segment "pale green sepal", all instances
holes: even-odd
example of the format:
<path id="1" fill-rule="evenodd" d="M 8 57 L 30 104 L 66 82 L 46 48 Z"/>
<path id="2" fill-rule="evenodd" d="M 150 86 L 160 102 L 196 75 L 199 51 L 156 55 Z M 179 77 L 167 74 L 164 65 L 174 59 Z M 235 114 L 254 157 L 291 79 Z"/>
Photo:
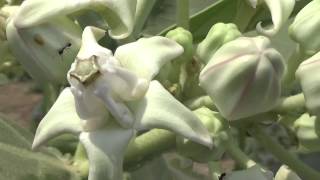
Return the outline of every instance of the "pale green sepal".
<path id="1" fill-rule="evenodd" d="M 320 130 L 319 127 L 320 123 L 320 119 L 315 116 L 311 116 L 307 113 L 301 115 L 298 119 L 294 121 L 293 125 L 293 129 L 296 135 L 296 137 L 298 141 L 298 150 L 304 153 L 319 152 L 320 150 L 320 143 L 319 134 Z"/>
<path id="2" fill-rule="evenodd" d="M 320 49 L 320 43 L 318 34 L 320 30 L 320 10 L 319 12 L 320 6 L 320 1 L 318 0 L 314 0 L 309 3 L 302 9 L 299 12 L 294 19 L 293 23 L 289 26 L 289 34 L 292 39 L 298 43 L 307 55 L 313 55 L 319 51 Z"/>
<path id="3" fill-rule="evenodd" d="M 114 57 L 119 60 L 121 66 L 135 73 L 139 77 L 144 78 L 150 80 L 156 75 L 157 75 L 161 67 L 166 63 L 174 59 L 179 56 L 183 53 L 183 47 L 174 41 L 164 37 L 159 36 L 155 36 L 150 38 L 142 38 L 135 42 L 123 45 L 117 48 Z"/>
<path id="4" fill-rule="evenodd" d="M 122 180 L 123 164 L 123 159 L 126 148 L 134 134 L 132 129 L 128 129 L 122 128 L 114 124 L 110 124 L 106 127 L 92 132 L 84 132 L 80 134 L 80 140 L 86 149 L 89 161 L 89 175 L 88 180 Z"/>
<path id="5" fill-rule="evenodd" d="M 318 53 L 314 55 L 300 64 L 296 72 L 296 76 L 298 80 L 300 83 L 306 102 L 306 106 L 310 114 L 313 115 L 320 116 L 320 100 L 319 102 L 320 94 L 320 75 L 319 71 L 320 65 L 320 52 L 318 52 Z"/>
<path id="6" fill-rule="evenodd" d="M 262 170 L 259 166 L 255 165 L 255 166 L 249 168 L 245 170 L 236 171 L 229 173 L 222 179 L 226 180 L 273 180 L 273 173 L 270 171 L 266 171 L 266 172 Z"/>
<path id="7" fill-rule="evenodd" d="M 177 100 L 157 81 L 152 81 L 146 95 L 143 99 L 133 102 L 129 103 L 130 108 L 135 116 L 136 119 L 135 128 L 139 130 L 156 128 L 165 129 L 172 131 L 196 142 L 212 148 L 212 141 L 210 135 L 208 131 L 201 122 L 198 117 Z"/>
<path id="8" fill-rule="evenodd" d="M 258 23 L 256 27 L 257 31 L 262 34 L 268 36 L 273 36 L 277 33 L 278 33 L 284 23 L 287 21 L 291 14 L 294 8 L 295 2 L 295 0 L 264 0 L 268 7 L 271 13 L 273 25 L 272 28 L 268 29 L 262 27 L 261 22 Z"/>
<path id="9" fill-rule="evenodd" d="M 77 12 L 81 10 L 86 10 L 90 9 L 98 11 L 105 19 L 110 29 L 109 33 L 112 37 L 116 39 L 120 39 L 125 38 L 131 34 L 133 30 L 135 13 L 136 9 L 136 0 L 70 0 L 48 1 L 46 0 L 29 0 L 23 2 L 19 11 L 16 16 L 14 20 L 15 24 L 18 28 L 25 28 L 34 26 L 46 22 L 50 21 L 55 18 L 71 14 Z"/>
<path id="10" fill-rule="evenodd" d="M 277 172 L 275 176 L 275 179 L 273 180 L 301 180 L 301 178 L 293 171 L 287 166 L 286 165 L 282 165 Z"/>
<path id="11" fill-rule="evenodd" d="M 235 39 L 241 36 L 242 35 L 235 24 L 230 23 L 224 24 L 226 23 L 217 23 L 212 26 L 204 40 L 201 41 L 198 46 L 196 50 L 196 56 L 205 64 L 207 64 L 211 58 L 220 47 L 226 43 Z"/>
<path id="12" fill-rule="evenodd" d="M 55 20 L 49 23 L 42 24 L 36 27 L 21 29 L 16 28 L 11 20 L 6 29 L 6 33 L 10 48 L 12 52 L 30 75 L 41 83 L 48 83 L 48 81 L 57 84 L 61 84 L 66 82 L 66 75 L 79 49 L 81 40 L 81 30 L 79 26 L 73 23 L 70 19 L 63 17 Z"/>
<path id="13" fill-rule="evenodd" d="M 49 111 L 41 121 L 37 129 L 33 143 L 32 148 L 35 149 L 47 141 L 64 133 L 69 133 L 78 134 L 82 131 L 82 127 L 81 120 L 78 115 L 75 108 L 75 103 L 73 94 L 71 92 L 70 88 L 65 88 L 60 94 L 58 98 L 54 104 Z"/>

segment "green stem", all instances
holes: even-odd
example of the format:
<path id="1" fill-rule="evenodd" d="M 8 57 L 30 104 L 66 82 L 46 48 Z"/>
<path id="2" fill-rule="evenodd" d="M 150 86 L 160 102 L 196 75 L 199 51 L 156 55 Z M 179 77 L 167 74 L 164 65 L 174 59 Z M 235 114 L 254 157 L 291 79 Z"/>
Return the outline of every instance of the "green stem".
<path id="1" fill-rule="evenodd" d="M 285 149 L 278 143 L 265 133 L 259 125 L 255 125 L 251 130 L 252 134 L 256 139 L 264 148 L 268 150 L 283 163 L 287 165 L 294 171 L 303 179 L 312 180 L 319 180 L 320 178 L 320 173 L 314 170 L 308 166 L 303 162 L 296 156 L 287 150 Z"/>
<path id="2" fill-rule="evenodd" d="M 86 151 L 84 147 L 81 143 L 78 143 L 78 144 L 74 157 L 73 164 L 72 164 L 76 171 L 80 176 L 84 178 L 88 177 L 89 171 L 89 164 Z"/>
<path id="3" fill-rule="evenodd" d="M 303 94 L 301 92 L 300 94 L 294 95 L 289 97 L 281 98 L 278 104 L 272 111 L 274 112 L 281 113 L 285 113 L 294 111 L 299 109 L 303 109 L 305 106 L 305 99 Z"/>
<path id="4" fill-rule="evenodd" d="M 230 129 L 227 125 L 228 124 L 227 120 L 223 118 L 219 118 L 222 127 L 222 131 L 216 136 L 216 139 L 221 141 L 221 146 L 222 144 L 225 148 L 227 152 L 237 163 L 240 167 L 244 169 L 249 168 L 255 165 L 257 165 L 257 163 L 248 157 L 240 148 L 236 143 L 233 138 L 231 134 Z"/>
<path id="5" fill-rule="evenodd" d="M 228 141 L 224 141 L 224 145 L 228 154 L 235 160 L 240 167 L 244 169 L 249 168 L 257 164 L 257 163 L 248 157 L 235 143 L 230 140 L 226 140 Z"/>
<path id="6" fill-rule="evenodd" d="M 126 169 L 133 167 L 138 164 L 144 160 L 162 153 L 171 149 L 175 147 L 176 141 L 176 135 L 173 133 L 169 131 L 160 129 L 154 129 L 152 130 L 139 136 L 130 143 L 126 152 L 125 157 L 125 161 L 124 159 Z"/>
<path id="7" fill-rule="evenodd" d="M 189 0 L 177 0 L 177 25 L 187 30 L 189 29 Z"/>
<path id="8" fill-rule="evenodd" d="M 287 70 L 282 80 L 282 84 L 283 92 L 285 93 L 289 91 L 292 85 L 295 80 L 295 73 L 299 66 L 303 61 L 306 56 L 303 52 L 303 50 L 297 45 L 294 52 L 293 53 L 288 60 L 287 65 Z"/>
<path id="9" fill-rule="evenodd" d="M 192 99 L 191 99 L 183 103 L 189 108 L 189 109 L 194 110 L 202 107 L 205 106 L 211 109 L 216 109 L 216 108 L 213 101 L 212 100 L 209 96 L 203 96 L 199 97 L 196 98 Z"/>

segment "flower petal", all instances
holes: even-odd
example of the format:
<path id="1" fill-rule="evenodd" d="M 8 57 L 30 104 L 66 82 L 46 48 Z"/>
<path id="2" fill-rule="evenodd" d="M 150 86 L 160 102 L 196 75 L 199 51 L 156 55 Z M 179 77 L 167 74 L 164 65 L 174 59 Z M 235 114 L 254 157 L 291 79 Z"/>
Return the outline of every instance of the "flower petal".
<path id="1" fill-rule="evenodd" d="M 90 9 L 97 10 L 106 20 L 110 29 L 110 35 L 117 39 L 121 39 L 126 37 L 130 35 L 133 29 L 134 23 L 134 17 L 136 6 L 136 0 L 73 0 L 61 0 L 57 2 L 55 1 L 33 0 L 29 0 L 23 2 L 20 9 L 15 18 L 15 25 L 19 28 L 24 28 L 34 26 L 50 20 L 60 16 L 64 16 L 81 10 Z"/>
<path id="2" fill-rule="evenodd" d="M 81 132 L 82 128 L 80 119 L 77 114 L 75 107 L 75 103 L 73 94 L 71 92 L 70 88 L 65 88 L 61 93 L 56 101 L 44 118 L 41 121 L 37 129 L 33 143 L 32 148 L 34 149 L 38 147 L 50 139 L 64 133 L 70 133 L 77 134 Z"/>
<path id="3" fill-rule="evenodd" d="M 49 23 L 45 23 L 35 27 L 29 28 L 19 29 L 14 26 L 13 21 L 10 21 L 7 27 L 6 31 L 10 49 L 17 58 L 17 59 L 30 74 L 34 78 L 40 82 L 45 83 L 49 81 L 57 84 L 61 84 L 66 81 L 66 74 L 78 51 L 80 46 L 81 28 L 68 18 L 62 17 Z"/>
<path id="4" fill-rule="evenodd" d="M 88 180 L 118 180 L 122 179 L 122 171 L 123 159 L 126 148 L 133 135 L 133 129 L 124 129 L 116 125 L 112 125 L 103 129 L 91 132 L 84 132 L 80 134 L 80 141 L 84 146 L 87 152 L 90 167 Z"/>
<path id="5" fill-rule="evenodd" d="M 165 89 L 158 81 L 152 81 L 150 85 L 149 89 L 144 99 L 134 102 L 130 102 L 129 106 L 134 114 L 135 114 L 136 120 L 135 128 L 139 130 L 144 129 L 148 129 L 157 128 L 166 129 L 174 132 L 201 144 L 211 147 L 212 143 L 209 133 L 195 114 L 194 114 L 182 104 L 177 100 L 168 92 Z"/>
<path id="6" fill-rule="evenodd" d="M 126 68 L 134 72 L 137 76 L 145 79 L 150 80 L 155 76 L 156 76 L 162 66 L 166 63 L 174 59 L 179 56 L 183 53 L 183 47 L 174 41 L 164 37 L 159 36 L 155 36 L 150 38 L 142 38 L 135 42 L 126 44 L 119 47 L 117 49 L 114 56 L 118 59 L 122 67 Z"/>
<path id="7" fill-rule="evenodd" d="M 287 21 L 291 14 L 294 8 L 295 2 L 295 0 L 264 0 L 271 12 L 272 17 L 273 27 L 270 29 L 266 29 L 262 27 L 261 22 L 258 23 L 256 28 L 258 32 L 267 36 L 273 36 L 279 31 L 283 24 Z"/>

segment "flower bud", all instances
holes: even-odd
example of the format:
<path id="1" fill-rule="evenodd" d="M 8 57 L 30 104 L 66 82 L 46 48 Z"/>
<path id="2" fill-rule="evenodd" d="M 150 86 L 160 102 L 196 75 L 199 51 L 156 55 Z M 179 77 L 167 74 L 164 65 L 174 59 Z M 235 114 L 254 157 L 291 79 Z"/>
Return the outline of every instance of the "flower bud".
<path id="1" fill-rule="evenodd" d="M 298 140 L 299 144 L 299 148 L 301 151 L 308 152 L 316 152 L 320 150 L 320 143 L 319 136 L 318 134 L 320 129 L 319 128 L 320 119 L 319 119 L 315 116 L 311 116 L 307 113 L 302 115 L 294 122 L 293 126 L 293 130 L 294 130 Z"/>
<path id="2" fill-rule="evenodd" d="M 177 137 L 177 151 L 182 155 L 198 162 L 206 162 L 209 160 L 207 159 L 213 160 L 217 160 L 221 159 L 222 156 L 225 151 L 224 146 L 220 145 L 219 138 L 220 134 L 225 130 L 225 124 L 222 124 L 220 120 L 218 118 L 217 120 L 218 113 L 214 112 L 207 108 L 203 107 L 193 111 L 196 116 L 198 117 L 208 130 L 213 141 L 214 146 L 210 150 L 209 148 L 182 137 Z"/>
<path id="3" fill-rule="evenodd" d="M 308 4 L 299 12 L 295 18 L 293 23 L 290 25 L 289 30 L 289 34 L 293 40 L 300 44 L 300 45 L 304 50 L 307 55 L 312 55 L 319 51 L 320 49 L 320 42 L 318 37 L 318 33 L 320 29 L 320 2 L 319 0 L 315 0 L 313 1 L 312 1 Z"/>
<path id="4" fill-rule="evenodd" d="M 175 29 L 170 31 L 166 34 L 166 37 L 172 40 L 173 40 L 179 44 L 184 48 L 184 52 L 181 56 L 182 59 L 184 59 L 188 60 L 192 57 L 193 53 L 193 38 L 192 34 L 188 31 L 180 27 L 179 27 Z"/>
<path id="5" fill-rule="evenodd" d="M 319 99 L 320 95 L 320 77 L 319 73 L 320 63 L 319 57 L 320 59 L 320 52 L 301 63 L 299 66 L 296 72 L 296 76 L 301 86 L 306 102 L 306 106 L 309 111 L 310 114 L 313 115 L 319 116 L 320 114 L 320 103 Z"/>
<path id="6" fill-rule="evenodd" d="M 229 120 L 234 120 L 247 117 L 270 110 L 276 105 L 280 96 L 281 85 L 281 78 L 284 72 L 285 67 L 285 63 L 283 58 L 279 52 L 271 47 L 270 40 L 264 36 L 252 37 L 254 38 L 241 37 L 222 46 L 213 56 L 209 62 L 204 68 L 200 74 L 200 85 L 209 95 L 214 101 L 222 116 Z"/>
<path id="7" fill-rule="evenodd" d="M 10 48 L 17 59 L 31 76 L 42 83 L 53 82 L 51 83 L 60 84 L 66 82 L 66 75 L 71 63 L 72 63 L 80 46 L 81 38 L 81 30 L 79 26 L 75 24 L 70 19 L 62 17 L 51 22 L 42 24 L 38 26 L 34 27 L 19 29 L 14 26 L 14 23 L 11 19 L 6 29 L 6 33 Z"/>
<path id="8" fill-rule="evenodd" d="M 301 179 L 295 172 L 290 169 L 289 168 L 288 166 L 284 165 L 282 165 L 279 169 L 275 176 L 275 179 L 273 180 L 301 180 Z"/>
<path id="9" fill-rule="evenodd" d="M 241 36 L 241 32 L 240 32 L 235 24 L 230 23 L 226 24 L 222 23 L 218 23 L 214 25 L 213 25 L 207 35 L 205 39 L 200 43 L 199 44 L 196 50 L 196 54 L 199 59 L 204 63 L 207 64 L 211 58 L 220 47 L 224 44 L 237 38 Z"/>
<path id="10" fill-rule="evenodd" d="M 291 14 L 294 8 L 295 2 L 295 0 L 248 0 L 252 7 L 256 8 L 257 5 L 261 4 L 261 1 L 265 1 L 264 2 L 268 7 L 270 11 L 272 17 L 273 27 L 269 29 L 266 29 L 262 27 L 261 22 L 258 23 L 256 27 L 257 31 L 262 34 L 268 36 L 273 36 L 277 33 L 278 33 L 281 28 L 286 21 L 287 21 Z"/>

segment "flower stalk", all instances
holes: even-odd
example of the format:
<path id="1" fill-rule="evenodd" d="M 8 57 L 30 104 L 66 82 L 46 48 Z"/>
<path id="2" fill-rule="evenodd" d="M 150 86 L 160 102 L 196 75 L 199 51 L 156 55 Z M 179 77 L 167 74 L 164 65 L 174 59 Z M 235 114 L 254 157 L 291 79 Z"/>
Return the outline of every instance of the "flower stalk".
<path id="1" fill-rule="evenodd" d="M 187 30 L 189 29 L 189 0 L 177 0 L 177 25 Z"/>
<path id="2" fill-rule="evenodd" d="M 269 151 L 283 163 L 287 165 L 293 170 L 301 177 L 304 179 L 312 180 L 316 180 L 320 179 L 320 173 L 309 167 L 296 156 L 289 152 L 277 142 L 273 139 L 263 130 L 261 126 L 257 125 L 255 125 L 250 129 L 251 131 L 251 135 L 265 148 Z"/>

